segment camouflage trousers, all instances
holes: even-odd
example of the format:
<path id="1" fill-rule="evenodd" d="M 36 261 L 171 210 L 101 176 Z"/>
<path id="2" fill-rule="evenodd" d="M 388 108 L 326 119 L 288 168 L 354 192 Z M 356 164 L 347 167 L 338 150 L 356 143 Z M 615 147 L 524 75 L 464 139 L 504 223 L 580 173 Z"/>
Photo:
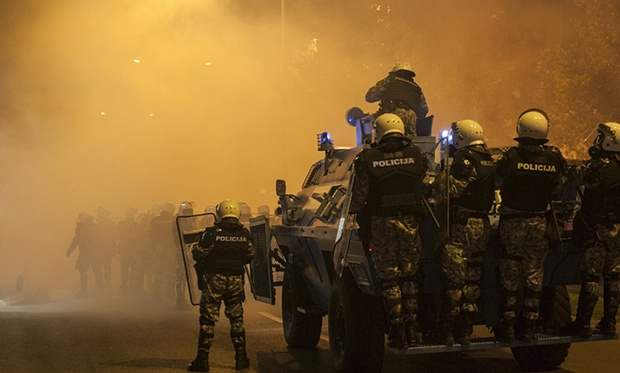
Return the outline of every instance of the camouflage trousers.
<path id="1" fill-rule="evenodd" d="M 583 267 L 582 298 L 587 297 L 580 300 L 589 311 L 590 317 L 600 294 L 600 283 L 602 278 L 604 280 L 605 292 L 605 317 L 614 319 L 620 302 L 620 224 L 613 224 L 609 226 L 605 225 L 595 225 L 597 239 L 586 243 L 586 249 L 584 254 Z"/>
<path id="2" fill-rule="evenodd" d="M 243 318 L 244 284 L 243 275 L 206 274 L 204 281 L 206 282 L 201 294 L 200 305 L 200 330 L 198 350 L 208 352 L 214 337 L 214 327 L 219 317 L 221 303 L 223 302 L 225 306 L 225 315 L 229 319 L 231 328 L 230 334 L 235 350 L 245 349 L 245 332 Z"/>
<path id="3" fill-rule="evenodd" d="M 548 252 L 547 221 L 543 215 L 539 217 L 501 217 L 500 224 L 500 235 L 503 247 L 503 251 L 499 264 L 500 281 L 504 294 L 502 312 L 503 320 L 510 322 L 516 319 L 518 311 L 518 295 L 521 290 L 525 290 L 521 315 L 526 320 L 533 321 L 539 319 L 540 301 L 542 292 L 544 269 L 543 264 Z"/>
<path id="4" fill-rule="evenodd" d="M 490 232 L 490 224 L 487 218 L 479 217 L 470 217 L 461 223 L 451 224 L 451 240 L 445 245 L 441 253 L 440 260 L 442 271 L 446 279 L 447 317 L 453 319 L 461 313 L 473 314 L 478 312 L 478 304 L 480 296 L 480 284 L 483 260 L 485 255 Z"/>
<path id="5" fill-rule="evenodd" d="M 395 217 L 375 217 L 371 218 L 371 237 L 369 247 L 370 257 L 378 278 L 381 284 L 388 320 L 392 323 L 408 322 L 414 325 L 417 321 L 417 300 L 419 288 L 419 281 L 417 277 L 421 252 L 421 243 L 418 231 L 418 225 L 416 220 L 413 216 Z"/>

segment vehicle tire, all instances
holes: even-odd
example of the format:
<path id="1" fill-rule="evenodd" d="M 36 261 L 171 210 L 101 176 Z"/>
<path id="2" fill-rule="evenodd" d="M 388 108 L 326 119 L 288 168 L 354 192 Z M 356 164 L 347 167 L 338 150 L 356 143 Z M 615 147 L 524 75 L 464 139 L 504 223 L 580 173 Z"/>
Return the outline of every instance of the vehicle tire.
<path id="1" fill-rule="evenodd" d="M 320 337 L 322 325 L 322 316 L 304 313 L 299 310 L 303 305 L 302 298 L 306 291 L 303 287 L 302 279 L 290 268 L 287 268 L 284 272 L 283 286 L 282 291 L 282 311 L 284 335 L 288 346 L 295 348 L 311 349 L 315 348 L 318 343 Z"/>
<path id="2" fill-rule="evenodd" d="M 556 345 L 551 345 L 520 347 L 512 348 L 512 353 L 520 368 L 524 371 L 546 371 L 555 369 L 561 365 L 567 357 L 570 346 L 570 344 L 558 344 Z M 571 321 L 571 308 L 569 295 L 565 286 L 552 286 L 544 288 L 541 302 L 541 317 L 546 329 L 551 328 L 557 331 L 561 330 L 567 326 Z"/>
<path id="3" fill-rule="evenodd" d="M 385 318 L 382 298 L 363 293 L 357 286 L 350 272 L 345 270 L 342 281 L 342 299 L 344 322 L 344 330 L 342 362 L 342 370 L 347 373 L 379 373 L 382 369 L 385 351 Z"/>

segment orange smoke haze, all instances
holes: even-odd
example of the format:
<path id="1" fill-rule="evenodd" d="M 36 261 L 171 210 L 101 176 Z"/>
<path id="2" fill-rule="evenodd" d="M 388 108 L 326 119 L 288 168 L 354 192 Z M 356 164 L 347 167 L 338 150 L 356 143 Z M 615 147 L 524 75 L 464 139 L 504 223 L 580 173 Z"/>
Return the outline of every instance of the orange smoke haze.
<path id="1" fill-rule="evenodd" d="M 274 207 L 274 179 L 285 178 L 293 190 L 301 183 L 309 165 L 317 159 L 315 133 L 331 130 L 337 145 L 353 145 L 354 131 L 344 122 L 344 110 L 357 104 L 370 112 L 376 108 L 362 101 L 367 88 L 383 76 L 395 61 L 410 61 L 414 66 L 436 120 L 435 131 L 451 121 L 466 118 L 477 119 L 485 126 L 491 145 L 510 143 L 517 114 L 531 106 L 547 109 L 553 121 L 552 139 L 575 146 L 599 120 L 620 120 L 617 89 L 620 85 L 617 19 L 619 7 L 614 1 L 506 1 L 377 1 L 277 0 L 41 1 L 3 1 L 0 9 L 0 202 L 4 210 L 0 222 L 0 293 L 11 287 L 16 276 L 27 269 L 39 282 L 73 276 L 73 261 L 63 257 L 78 213 L 104 206 L 120 217 L 127 206 L 144 210 L 162 202 L 195 201 L 199 210 L 226 197 L 247 201 L 254 209 L 263 203 Z"/>

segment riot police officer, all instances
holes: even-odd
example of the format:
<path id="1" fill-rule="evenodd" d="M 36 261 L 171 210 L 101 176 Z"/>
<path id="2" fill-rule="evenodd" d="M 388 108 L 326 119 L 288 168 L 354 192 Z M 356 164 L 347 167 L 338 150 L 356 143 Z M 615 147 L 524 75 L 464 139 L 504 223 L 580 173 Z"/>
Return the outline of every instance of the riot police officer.
<path id="1" fill-rule="evenodd" d="M 523 327 L 520 331 L 519 339 L 528 342 L 533 341 L 539 315 L 543 276 L 543 263 L 549 248 L 546 213 L 554 193 L 558 191 L 566 164 L 565 159 L 557 148 L 545 145 L 548 141 L 549 119 L 544 111 L 537 109 L 529 109 L 520 115 L 517 123 L 518 145 L 507 150 L 496 164 L 497 185 L 500 189 L 502 200 L 500 211 L 500 236 L 503 248 L 499 268 L 503 299 L 501 321 L 495 328 L 496 336 L 500 341 L 511 342 L 515 339 L 515 321 L 520 315 Z M 523 304 L 518 316 L 518 294 L 524 289 Z"/>
<path id="2" fill-rule="evenodd" d="M 579 299 L 577 315 L 573 325 L 575 334 L 588 338 L 592 333 L 590 321 L 600 293 L 600 281 L 604 280 L 604 307 L 603 316 L 596 328 L 598 333 L 612 336 L 616 335 L 616 316 L 620 302 L 620 123 L 603 123 L 598 125 L 598 135 L 590 151 L 591 159 L 586 166 L 583 176 L 585 187 L 583 198 L 582 213 L 589 236 L 585 243 L 585 250 L 581 289 Z"/>
<path id="3" fill-rule="evenodd" d="M 453 157 L 448 190 L 450 194 L 450 238 L 441 253 L 441 264 L 446 284 L 446 344 L 450 345 L 454 344 L 453 331 L 456 318 L 462 314 L 462 345 L 469 345 L 471 336 L 473 317 L 478 311 L 478 304 L 480 293 L 481 268 L 490 233 L 489 213 L 494 199 L 494 184 L 495 164 L 485 144 L 483 130 L 478 122 L 471 120 L 463 120 L 452 123 L 449 138 L 451 142 L 450 149 Z M 441 180 L 437 185 L 446 185 Z"/>
<path id="4" fill-rule="evenodd" d="M 245 331 L 243 323 L 244 279 L 244 265 L 250 262 L 254 256 L 254 250 L 249 232 L 239 221 L 240 211 L 239 204 L 230 200 L 226 200 L 217 205 L 216 210 L 218 220 L 214 226 L 206 228 L 197 247 L 191 252 L 196 262 L 195 266 L 198 277 L 199 286 L 202 291 L 200 305 L 200 326 L 197 358 L 188 366 L 188 371 L 209 371 L 208 354 L 214 335 L 214 325 L 218 319 L 220 306 L 224 301 L 225 309 L 225 314 L 230 321 L 231 327 L 230 333 L 235 352 L 236 369 L 244 369 L 249 367 L 249 361 L 246 352 Z"/>
<path id="5" fill-rule="evenodd" d="M 405 63 L 397 63 L 385 78 L 381 80 L 368 90 L 366 94 L 366 101 L 371 103 L 380 101 L 379 110 L 374 114 L 375 118 L 384 113 L 393 113 L 399 116 L 405 124 L 405 132 L 407 136 L 416 136 L 416 122 L 417 118 L 424 118 L 428 113 L 428 106 L 421 88 L 413 79 L 416 75 L 410 65 Z"/>
<path id="6" fill-rule="evenodd" d="M 406 331 L 407 343 L 413 345 L 421 341 L 421 334 L 417 322 L 417 297 L 420 288 L 418 274 L 421 250 L 418 217 L 423 211 L 424 186 L 423 181 L 427 168 L 427 163 L 420 151 L 405 134 L 404 122 L 395 114 L 387 113 L 379 116 L 375 121 L 375 127 L 377 143 L 372 147 L 363 150 L 354 161 L 355 175 L 350 213 L 355 214 L 362 230 L 368 229 L 371 235 L 365 244 L 381 284 L 389 327 L 389 344 L 394 347 L 403 347 L 405 340 L 403 331 Z"/>

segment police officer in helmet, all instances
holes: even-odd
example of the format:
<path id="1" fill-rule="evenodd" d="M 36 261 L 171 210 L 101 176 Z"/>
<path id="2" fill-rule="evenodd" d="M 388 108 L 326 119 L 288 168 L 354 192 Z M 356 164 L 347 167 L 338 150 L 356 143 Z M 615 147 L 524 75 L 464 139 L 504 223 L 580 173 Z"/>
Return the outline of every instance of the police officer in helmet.
<path id="1" fill-rule="evenodd" d="M 397 63 L 384 79 L 381 80 L 368 90 L 365 98 L 368 103 L 380 102 L 379 110 L 374 114 L 375 118 L 384 113 L 393 113 L 399 116 L 403 121 L 405 128 L 405 134 L 408 136 L 416 136 L 416 122 L 417 118 L 425 118 L 429 111 L 427 103 L 421 88 L 414 80 L 416 75 L 411 66 L 406 63 Z"/>
<path id="2" fill-rule="evenodd" d="M 510 148 L 505 152 L 497 163 L 496 180 L 501 193 L 502 203 L 500 210 L 500 236 L 503 248 L 499 267 L 501 288 L 503 292 L 502 312 L 500 322 L 495 329 L 498 340 L 510 343 L 515 339 L 515 323 L 519 317 L 521 328 L 517 337 L 526 342 L 532 342 L 538 324 L 543 276 L 543 262 L 548 252 L 547 221 L 546 214 L 554 195 L 562 184 L 562 175 L 566 167 L 566 161 L 557 148 L 545 145 L 548 141 L 549 119 L 544 111 L 537 109 L 528 109 L 520 115 L 517 123 L 518 145 Z M 523 304 L 519 315 L 518 294 L 523 291 Z"/>
<path id="3" fill-rule="evenodd" d="M 451 346 L 454 342 L 453 331 L 456 318 L 462 316 L 462 345 L 469 345 L 471 336 L 473 319 L 478 310 L 482 264 L 490 233 L 489 213 L 494 199 L 494 188 L 495 164 L 485 144 L 483 130 L 480 124 L 473 120 L 466 119 L 452 123 L 450 133 L 453 162 L 450 170 L 448 191 L 450 195 L 450 238 L 441 253 L 441 265 L 446 283 L 446 316 L 445 330 L 446 344 Z M 439 181 L 437 185 L 444 186 L 446 181 Z"/>
<path id="4" fill-rule="evenodd" d="M 216 212 L 218 220 L 213 227 L 208 227 L 203 234 L 199 244 L 192 252 L 195 262 L 199 286 L 202 292 L 200 303 L 200 326 L 197 357 L 188 367 L 188 371 L 209 371 L 208 355 L 214 336 L 214 326 L 218 319 L 219 311 L 222 301 L 225 306 L 225 315 L 230 320 L 231 330 L 230 334 L 235 351 L 236 370 L 249 368 L 249 362 L 246 351 L 245 331 L 243 322 L 244 280 L 244 265 L 251 261 L 255 253 L 249 232 L 239 221 L 240 212 L 239 203 L 226 199 L 216 206 Z"/>
<path id="5" fill-rule="evenodd" d="M 596 328 L 598 333 L 612 336 L 616 336 L 616 316 L 620 302 L 620 123 L 609 122 L 598 124 L 598 135 L 590 150 L 591 160 L 587 163 L 583 176 L 585 187 L 581 210 L 589 236 L 586 238 L 581 288 L 576 319 L 573 324 L 574 333 L 583 337 L 589 337 L 592 333 L 590 321 L 601 291 L 600 287 L 601 279 L 604 283 L 604 305 L 603 316 Z"/>
<path id="6" fill-rule="evenodd" d="M 350 212 L 356 215 L 361 228 L 365 225 L 371 233 L 365 243 L 381 284 L 389 327 L 389 345 L 398 348 L 404 347 L 405 339 L 410 346 L 422 341 L 417 321 L 417 298 L 420 287 L 418 275 L 421 247 L 418 222 L 418 216 L 423 213 L 424 179 L 427 168 L 427 162 L 419 150 L 406 136 L 403 122 L 399 116 L 386 112 L 375 119 L 375 127 L 377 143 L 361 152 L 355 160 L 355 178 Z"/>

